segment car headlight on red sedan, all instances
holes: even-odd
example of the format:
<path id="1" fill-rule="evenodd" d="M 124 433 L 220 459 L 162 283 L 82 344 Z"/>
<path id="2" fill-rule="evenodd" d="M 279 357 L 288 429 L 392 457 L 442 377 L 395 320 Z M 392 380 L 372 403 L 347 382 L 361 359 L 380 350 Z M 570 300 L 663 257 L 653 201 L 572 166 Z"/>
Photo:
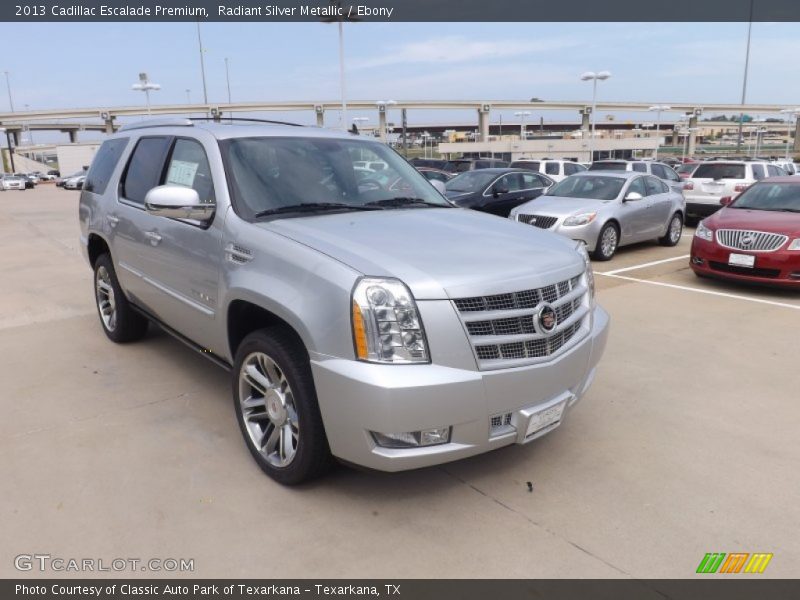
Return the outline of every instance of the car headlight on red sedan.
<path id="1" fill-rule="evenodd" d="M 705 226 L 701 221 L 697 226 L 695 233 L 695 236 L 706 241 L 712 242 L 714 235 L 714 231 Z"/>

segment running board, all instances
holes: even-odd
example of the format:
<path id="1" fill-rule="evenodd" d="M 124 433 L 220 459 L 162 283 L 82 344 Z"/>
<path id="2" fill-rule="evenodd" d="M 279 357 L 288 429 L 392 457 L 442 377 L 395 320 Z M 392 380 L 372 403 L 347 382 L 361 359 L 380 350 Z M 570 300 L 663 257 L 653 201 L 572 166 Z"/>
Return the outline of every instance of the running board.
<path id="1" fill-rule="evenodd" d="M 128 303 L 132 308 L 167 333 L 191 349 L 226 371 L 230 372 L 233 368 L 227 361 L 213 353 L 209 350 L 204 348 L 174 329 L 164 323 L 147 311 L 131 303 Z"/>

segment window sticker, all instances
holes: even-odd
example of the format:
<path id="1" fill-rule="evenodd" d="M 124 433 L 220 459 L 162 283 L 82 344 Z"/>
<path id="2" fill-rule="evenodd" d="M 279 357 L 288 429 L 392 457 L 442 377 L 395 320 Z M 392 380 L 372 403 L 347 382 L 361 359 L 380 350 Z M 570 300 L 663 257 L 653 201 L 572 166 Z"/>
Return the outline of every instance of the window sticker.
<path id="1" fill-rule="evenodd" d="M 199 165 L 198 163 L 176 160 L 172 160 L 168 173 L 166 183 L 190 187 L 192 188 Z"/>

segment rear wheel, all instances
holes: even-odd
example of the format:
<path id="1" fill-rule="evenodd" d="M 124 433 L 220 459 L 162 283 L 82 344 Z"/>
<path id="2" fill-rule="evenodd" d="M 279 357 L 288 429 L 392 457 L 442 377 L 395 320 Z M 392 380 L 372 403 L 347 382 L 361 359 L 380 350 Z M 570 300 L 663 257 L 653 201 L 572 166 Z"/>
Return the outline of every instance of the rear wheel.
<path id="1" fill-rule="evenodd" d="M 109 339 L 117 343 L 124 343 L 134 341 L 143 337 L 147 331 L 148 323 L 147 319 L 135 311 L 131 306 L 120 287 L 114 270 L 113 263 L 109 254 L 103 254 L 95 260 L 94 275 L 96 305 L 103 329 Z"/>
<path id="2" fill-rule="evenodd" d="M 302 345 L 291 333 L 280 327 L 271 327 L 251 333 L 241 343 L 236 353 L 233 372 L 233 398 L 238 422 L 248 448 L 258 465 L 268 475 L 284 485 L 294 485 L 322 475 L 331 465 L 331 457 L 319 408 L 307 353 Z"/>
<path id="3" fill-rule="evenodd" d="M 667 231 L 663 237 L 659 238 L 659 243 L 664 246 L 671 247 L 677 245 L 681 238 L 683 227 L 683 220 L 680 213 L 675 213 L 670 220 Z"/>
<path id="4" fill-rule="evenodd" d="M 596 247 L 592 254 L 595 259 L 599 261 L 607 261 L 611 259 L 615 253 L 619 243 L 619 231 L 617 227 L 614 223 L 606 223 L 599 234 Z"/>

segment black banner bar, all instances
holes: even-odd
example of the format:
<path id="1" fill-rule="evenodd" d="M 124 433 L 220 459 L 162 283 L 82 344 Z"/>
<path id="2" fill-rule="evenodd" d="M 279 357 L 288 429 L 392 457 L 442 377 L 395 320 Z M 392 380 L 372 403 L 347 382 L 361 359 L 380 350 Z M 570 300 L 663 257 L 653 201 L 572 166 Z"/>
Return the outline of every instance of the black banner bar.
<path id="1" fill-rule="evenodd" d="M 800 2 L 796 0 L 670 0 L 658 2 L 639 0 L 573 0 L 569 2 L 550 0 L 396 0 L 263 0 L 161 0 L 157 1 L 125 0 L 41 0 L 33 2 L 3 3 L 0 7 L 0 21 L 12 22 L 171 21 L 250 21 L 283 22 L 344 20 L 390 22 L 743 22 L 751 20 L 759 22 L 785 22 L 800 21 Z"/>

